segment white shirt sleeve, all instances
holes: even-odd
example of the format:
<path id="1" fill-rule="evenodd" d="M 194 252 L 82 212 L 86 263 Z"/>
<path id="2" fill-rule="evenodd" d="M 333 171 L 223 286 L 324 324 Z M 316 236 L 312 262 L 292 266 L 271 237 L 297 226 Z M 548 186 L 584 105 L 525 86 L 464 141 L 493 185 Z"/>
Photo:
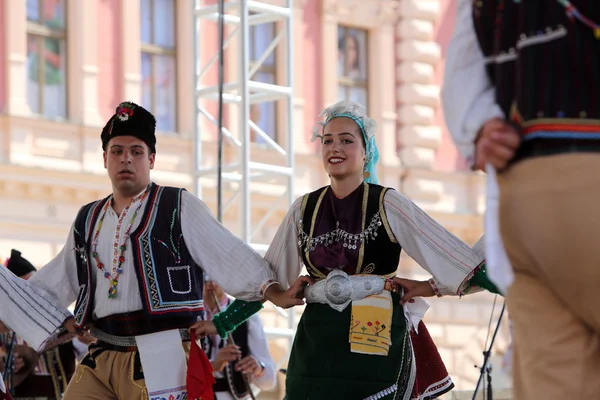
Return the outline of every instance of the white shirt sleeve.
<path id="1" fill-rule="evenodd" d="M 495 89 L 490 80 L 486 70 L 486 61 L 478 42 L 474 27 L 471 0 L 458 0 L 457 7 L 455 29 L 447 50 L 447 54 L 441 98 L 446 123 L 450 133 L 458 149 L 462 155 L 471 165 L 474 161 L 474 142 L 481 127 L 489 120 L 493 118 L 506 118 L 502 110 L 495 100 Z"/>
<path id="2" fill-rule="evenodd" d="M 240 239 L 235 236 L 213 217 L 208 207 L 199 198 L 186 191 L 182 191 L 181 224 L 184 241 L 194 260 L 225 292 L 237 298 L 249 301 L 258 301 L 262 299 L 260 292 L 262 287 L 270 280 L 275 280 L 275 274 L 263 258 Z"/>
<path id="3" fill-rule="evenodd" d="M 443 295 L 458 295 L 464 288 L 474 269 L 483 261 L 483 257 L 479 256 L 467 245 L 435 221 L 414 203 L 395 190 L 388 190 L 384 198 L 384 207 L 389 225 L 396 239 L 409 256 L 413 258 L 419 265 L 432 275 L 438 290 Z"/>
<path id="4" fill-rule="evenodd" d="M 0 265 L 0 320 L 16 332 L 34 349 L 41 350 L 45 342 L 61 327 L 63 323 L 71 314 L 67 309 L 56 306 L 56 299 L 48 293 L 30 282 L 17 277 L 4 267 Z"/>
<path id="5" fill-rule="evenodd" d="M 264 373 L 258 377 L 252 377 L 253 382 L 262 390 L 268 390 L 273 388 L 276 383 L 276 365 L 269 352 L 268 345 L 262 322 L 258 314 L 254 314 L 247 322 L 248 326 L 248 343 L 250 354 L 256 358 L 256 360 L 264 365 Z"/>
<path id="6" fill-rule="evenodd" d="M 302 203 L 302 196 L 295 201 L 285 217 L 278 230 L 265 255 L 265 259 L 269 264 L 277 276 L 279 282 L 284 289 L 288 289 L 297 279 L 301 273 L 302 269 L 302 263 L 298 243 L 298 228 L 297 224 L 300 218 Z"/>
<path id="7" fill-rule="evenodd" d="M 472 247 L 473 252 L 483 259 L 485 258 L 485 235 L 483 235 Z"/>
<path id="8" fill-rule="evenodd" d="M 79 291 L 79 286 L 75 250 L 75 241 L 72 225 L 65 245 L 59 253 L 59 254 L 37 272 L 33 274 L 29 281 L 33 284 L 51 294 L 54 299 L 55 304 L 66 308 L 76 301 Z"/>

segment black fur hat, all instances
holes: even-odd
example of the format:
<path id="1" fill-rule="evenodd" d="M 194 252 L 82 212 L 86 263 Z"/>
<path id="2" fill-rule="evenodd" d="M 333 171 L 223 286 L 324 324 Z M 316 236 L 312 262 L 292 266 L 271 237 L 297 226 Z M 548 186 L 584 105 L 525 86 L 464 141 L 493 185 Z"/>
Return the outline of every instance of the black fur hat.
<path id="1" fill-rule="evenodd" d="M 156 153 L 156 138 L 155 134 L 156 124 L 156 119 L 148 110 L 132 102 L 122 102 L 116 109 L 116 113 L 111 117 L 101 132 L 102 147 L 106 152 L 106 147 L 108 143 L 113 137 L 122 136 L 134 136 L 146 143 L 151 153 Z"/>
<path id="2" fill-rule="evenodd" d="M 19 277 L 22 277 L 31 272 L 37 271 L 35 267 L 27 260 L 21 256 L 21 252 L 20 252 L 12 248 L 10 259 L 7 261 L 6 266 L 12 273 Z"/>

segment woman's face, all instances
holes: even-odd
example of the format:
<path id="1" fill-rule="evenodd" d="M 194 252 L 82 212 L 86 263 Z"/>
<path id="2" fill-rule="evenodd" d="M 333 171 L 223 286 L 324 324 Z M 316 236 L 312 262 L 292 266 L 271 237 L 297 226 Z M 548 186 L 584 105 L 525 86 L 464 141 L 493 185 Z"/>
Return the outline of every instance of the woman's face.
<path id="1" fill-rule="evenodd" d="M 328 122 L 323 130 L 322 145 L 322 159 L 325 170 L 332 179 L 340 180 L 355 175 L 363 175 L 365 159 L 365 151 L 361 131 L 357 124 L 352 119 L 344 117 L 337 117 Z"/>

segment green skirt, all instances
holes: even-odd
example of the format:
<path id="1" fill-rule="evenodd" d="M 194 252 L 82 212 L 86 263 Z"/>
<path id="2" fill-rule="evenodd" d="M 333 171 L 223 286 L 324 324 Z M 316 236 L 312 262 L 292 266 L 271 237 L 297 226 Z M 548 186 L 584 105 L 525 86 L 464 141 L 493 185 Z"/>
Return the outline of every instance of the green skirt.
<path id="1" fill-rule="evenodd" d="M 393 310 L 391 336 L 392 345 L 387 356 L 367 355 L 350 352 L 349 335 L 351 312 L 351 306 L 339 312 L 324 304 L 308 304 L 299 323 L 291 353 L 286 376 L 286 400 L 362 400 L 397 385 L 397 390 L 378 399 L 403 399 L 406 392 L 412 392 L 415 377 L 413 354 L 405 316 L 397 295 L 393 294 Z"/>

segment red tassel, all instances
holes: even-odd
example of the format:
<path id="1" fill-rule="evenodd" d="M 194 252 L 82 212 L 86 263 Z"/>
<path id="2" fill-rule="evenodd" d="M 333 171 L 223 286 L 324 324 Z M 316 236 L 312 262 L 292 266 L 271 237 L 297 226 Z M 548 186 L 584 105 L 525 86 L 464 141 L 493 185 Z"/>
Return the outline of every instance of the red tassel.
<path id="1" fill-rule="evenodd" d="M 193 329 L 190 333 L 192 338 L 187 372 L 186 383 L 188 394 L 188 398 L 191 400 L 210 400 L 214 399 L 213 386 L 216 381 L 213 375 L 213 370 L 212 365 L 203 350 L 198 345 L 195 339 L 195 332 Z"/>

